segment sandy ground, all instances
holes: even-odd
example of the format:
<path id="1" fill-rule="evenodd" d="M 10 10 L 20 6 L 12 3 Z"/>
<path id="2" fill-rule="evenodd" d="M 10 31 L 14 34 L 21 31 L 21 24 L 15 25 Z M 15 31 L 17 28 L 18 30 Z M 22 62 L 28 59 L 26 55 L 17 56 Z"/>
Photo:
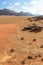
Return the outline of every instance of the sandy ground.
<path id="1" fill-rule="evenodd" d="M 36 22 L 32 21 L 34 22 L 29 22 L 30 21 L 26 19 L 30 17 L 24 17 L 20 16 L 22 17 L 10 16 L 0 16 L 0 65 L 43 65 L 43 48 L 41 48 L 41 44 L 43 47 L 43 29 L 42 31 L 37 33 L 31 32 L 31 33 L 28 31 L 22 31 L 22 30 L 25 26 L 29 26 L 33 24 L 34 23 L 37 25 L 42 26 L 43 26 L 43 19 L 41 22 L 41 20 Z M 35 38 L 35 42 L 34 40 Z"/>

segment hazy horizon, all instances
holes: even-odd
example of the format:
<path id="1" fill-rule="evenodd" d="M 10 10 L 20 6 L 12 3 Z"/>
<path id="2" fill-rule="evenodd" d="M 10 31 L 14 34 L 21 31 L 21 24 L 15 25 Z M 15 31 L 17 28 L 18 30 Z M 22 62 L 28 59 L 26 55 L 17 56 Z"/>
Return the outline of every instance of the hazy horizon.
<path id="1" fill-rule="evenodd" d="M 33 14 L 38 14 L 43 15 L 43 7 L 42 9 L 43 4 L 43 0 L 0 0 L 0 9 L 8 9 L 13 10 L 17 12 L 23 11 L 24 12 L 29 12 Z"/>

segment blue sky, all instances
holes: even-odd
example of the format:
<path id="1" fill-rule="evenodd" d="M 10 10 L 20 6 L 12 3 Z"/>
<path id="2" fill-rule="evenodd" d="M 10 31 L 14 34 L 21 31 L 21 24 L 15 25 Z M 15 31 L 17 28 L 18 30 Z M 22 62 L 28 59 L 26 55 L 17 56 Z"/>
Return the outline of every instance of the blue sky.
<path id="1" fill-rule="evenodd" d="M 18 11 L 30 12 L 34 14 L 41 14 L 42 16 L 43 12 L 43 0 L 0 0 L 0 9 L 6 8 L 9 9 L 16 11 L 17 11 L 20 12 Z"/>

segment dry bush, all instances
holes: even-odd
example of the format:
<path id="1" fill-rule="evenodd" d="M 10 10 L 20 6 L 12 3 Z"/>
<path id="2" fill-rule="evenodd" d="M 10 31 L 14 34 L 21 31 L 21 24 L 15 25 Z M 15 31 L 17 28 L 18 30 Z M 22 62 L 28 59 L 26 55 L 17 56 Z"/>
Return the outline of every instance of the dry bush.
<path id="1" fill-rule="evenodd" d="M 26 27 L 25 27 L 21 30 L 24 31 L 28 31 L 29 29 L 29 32 L 36 32 L 34 33 L 41 32 L 43 28 L 43 27 L 38 26 L 34 25 Z"/>

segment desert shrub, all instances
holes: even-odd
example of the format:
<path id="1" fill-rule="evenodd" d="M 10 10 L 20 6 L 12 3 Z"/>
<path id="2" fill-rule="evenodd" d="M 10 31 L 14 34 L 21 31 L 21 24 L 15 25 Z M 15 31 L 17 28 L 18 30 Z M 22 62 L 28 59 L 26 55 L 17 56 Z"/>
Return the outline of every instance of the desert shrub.
<path id="1" fill-rule="evenodd" d="M 33 21 L 32 18 L 28 18 L 27 21 L 28 19 L 31 23 Z"/>
<path id="2" fill-rule="evenodd" d="M 26 19 L 29 20 L 31 20 L 31 18 Z"/>
<path id="3" fill-rule="evenodd" d="M 33 32 L 38 33 L 36 32 L 41 32 L 41 31 L 43 28 L 43 27 L 37 26 L 32 25 L 32 26 L 25 27 L 21 30 L 24 31 L 28 31 L 29 29 L 29 32 Z"/>
<path id="4" fill-rule="evenodd" d="M 43 16 L 35 16 L 37 17 L 33 17 L 34 21 L 36 21 L 43 20 Z"/>
<path id="5" fill-rule="evenodd" d="M 33 57 L 31 56 L 26 57 L 29 59 L 33 59 Z"/>
<path id="6" fill-rule="evenodd" d="M 43 16 L 36 16 L 34 17 L 26 19 L 31 21 L 29 22 L 33 21 L 36 21 L 43 20 Z"/>
<path id="7" fill-rule="evenodd" d="M 36 58 L 41 57 L 42 57 L 40 54 L 39 55 L 35 55 Z"/>
<path id="8" fill-rule="evenodd" d="M 31 23 L 33 20 L 30 20 Z"/>

